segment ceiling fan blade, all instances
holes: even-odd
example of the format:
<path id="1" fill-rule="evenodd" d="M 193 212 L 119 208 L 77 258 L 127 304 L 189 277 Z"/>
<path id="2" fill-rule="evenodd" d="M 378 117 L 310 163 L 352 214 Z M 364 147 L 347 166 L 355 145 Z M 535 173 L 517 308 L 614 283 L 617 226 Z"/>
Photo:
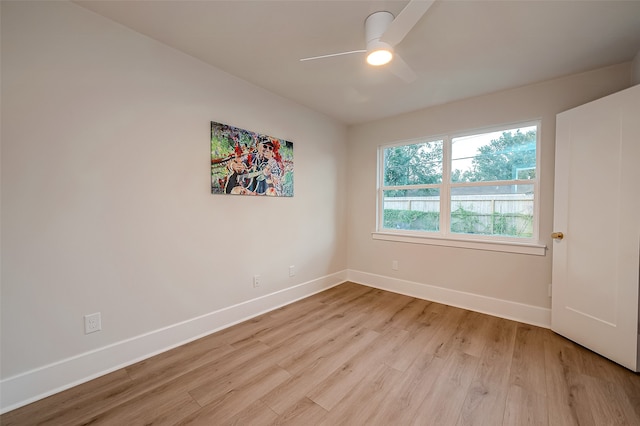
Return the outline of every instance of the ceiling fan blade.
<path id="1" fill-rule="evenodd" d="M 417 78 L 416 74 L 411 68 L 398 54 L 394 54 L 393 60 L 387 65 L 390 72 L 403 80 L 408 83 L 414 82 Z"/>
<path id="2" fill-rule="evenodd" d="M 333 57 L 347 55 L 349 54 L 362 53 L 366 52 L 366 50 L 353 50 L 355 51 L 350 51 L 331 54 L 317 56 L 313 57 L 303 58 L 298 61 L 302 61 L 300 62 L 320 59 Z"/>
<path id="3" fill-rule="evenodd" d="M 411 0 L 407 5 L 390 24 L 389 27 L 382 36 L 380 40 L 394 46 L 400 43 L 432 5 L 435 0 Z"/>

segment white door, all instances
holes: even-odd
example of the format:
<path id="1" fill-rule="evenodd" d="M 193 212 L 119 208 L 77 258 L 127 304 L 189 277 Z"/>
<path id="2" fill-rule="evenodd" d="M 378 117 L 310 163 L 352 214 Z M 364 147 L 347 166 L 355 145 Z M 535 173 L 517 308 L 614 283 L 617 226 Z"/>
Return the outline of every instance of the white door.
<path id="1" fill-rule="evenodd" d="M 640 216 L 640 84 L 628 89 L 557 115 L 556 146 L 554 232 L 564 234 L 562 239 L 556 238 L 553 243 L 552 330 L 634 371 L 639 371 L 639 322 Z"/>

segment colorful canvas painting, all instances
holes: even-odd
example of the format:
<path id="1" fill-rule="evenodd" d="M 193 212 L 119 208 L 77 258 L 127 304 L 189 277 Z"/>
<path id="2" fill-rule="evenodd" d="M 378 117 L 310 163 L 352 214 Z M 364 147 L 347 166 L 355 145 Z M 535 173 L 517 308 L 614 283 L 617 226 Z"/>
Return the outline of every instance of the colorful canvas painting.
<path id="1" fill-rule="evenodd" d="M 294 192 L 293 179 L 293 143 L 288 141 L 211 121 L 211 194 L 224 194 L 287 197 L 292 197 Z"/>

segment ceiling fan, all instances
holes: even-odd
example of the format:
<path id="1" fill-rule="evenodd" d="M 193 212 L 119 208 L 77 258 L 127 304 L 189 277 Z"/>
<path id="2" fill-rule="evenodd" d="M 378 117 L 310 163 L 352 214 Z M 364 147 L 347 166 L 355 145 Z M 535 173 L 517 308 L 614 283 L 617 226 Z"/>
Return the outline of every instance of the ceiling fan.
<path id="1" fill-rule="evenodd" d="M 365 21 L 365 29 L 366 49 L 348 51 L 304 58 L 299 61 L 308 61 L 358 53 L 367 53 L 366 59 L 368 64 L 375 66 L 380 66 L 389 63 L 390 71 L 408 83 L 416 79 L 416 75 L 410 67 L 394 51 L 394 47 L 400 43 L 432 5 L 435 0 L 411 0 L 403 10 L 395 18 L 389 11 L 378 11 L 368 16 Z"/>

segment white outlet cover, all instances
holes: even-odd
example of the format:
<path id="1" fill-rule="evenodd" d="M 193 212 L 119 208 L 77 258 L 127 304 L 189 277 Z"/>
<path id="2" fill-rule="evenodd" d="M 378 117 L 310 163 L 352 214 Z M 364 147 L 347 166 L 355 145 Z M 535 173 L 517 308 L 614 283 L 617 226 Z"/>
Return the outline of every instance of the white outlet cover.
<path id="1" fill-rule="evenodd" d="M 92 314 L 84 316 L 85 334 L 93 333 L 101 330 L 101 312 Z"/>

